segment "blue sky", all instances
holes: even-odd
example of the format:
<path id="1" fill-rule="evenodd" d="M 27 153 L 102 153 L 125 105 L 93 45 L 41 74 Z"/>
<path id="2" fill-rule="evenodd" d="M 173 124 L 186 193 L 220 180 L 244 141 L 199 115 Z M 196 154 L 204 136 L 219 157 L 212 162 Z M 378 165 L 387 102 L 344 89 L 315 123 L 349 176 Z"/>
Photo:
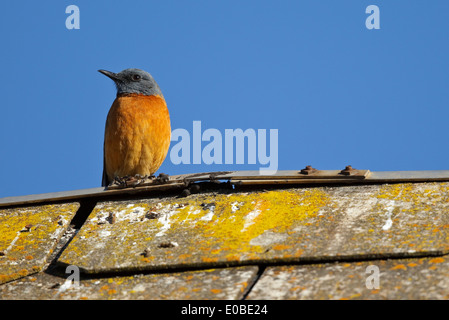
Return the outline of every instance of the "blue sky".
<path id="1" fill-rule="evenodd" d="M 202 129 L 214 128 L 224 133 L 226 129 L 278 129 L 278 170 L 300 169 L 309 164 L 319 169 L 340 169 L 349 164 L 356 168 L 377 171 L 402 170 L 449 170 L 448 132 L 449 106 L 449 1 L 402 0 L 254 1 L 114 1 L 56 0 L 42 2 L 30 1 L 5 2 L 0 13 L 0 28 L 2 42 L 0 87 L 2 99 L 0 123 L 0 197 L 23 195 L 98 187 L 101 183 L 104 127 L 107 113 L 115 97 L 115 89 L 111 80 L 97 72 L 99 68 L 117 72 L 130 67 L 140 68 L 150 72 L 159 84 L 167 102 L 171 117 L 172 129 L 183 128 L 192 132 L 193 121 L 201 121 Z M 258 170 L 261 164 L 184 164 L 174 165 L 168 156 L 159 171 L 171 174 L 225 170 Z M 368 30 L 365 25 L 367 5 L 377 5 L 380 10 L 380 30 Z M 67 30 L 65 9 L 71 4 L 80 8 L 80 30 Z"/>

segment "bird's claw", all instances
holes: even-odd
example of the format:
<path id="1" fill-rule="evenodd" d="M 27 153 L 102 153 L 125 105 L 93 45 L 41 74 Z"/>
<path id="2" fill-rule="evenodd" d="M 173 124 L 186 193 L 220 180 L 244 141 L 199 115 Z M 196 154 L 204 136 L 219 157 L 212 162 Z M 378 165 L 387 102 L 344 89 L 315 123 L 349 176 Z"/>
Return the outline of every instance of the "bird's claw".
<path id="1" fill-rule="evenodd" d="M 121 177 L 116 176 L 110 185 L 117 188 L 121 188 L 136 187 L 145 183 L 152 182 L 158 184 L 165 184 L 169 182 L 171 178 L 166 174 L 162 173 L 157 176 L 151 175 L 147 175 L 143 176 L 139 174 L 133 175 L 135 176 L 129 175 Z"/>
<path id="2" fill-rule="evenodd" d="M 141 175 L 137 174 L 133 176 L 127 175 L 129 176 L 119 177 L 115 177 L 111 184 L 109 185 L 117 186 L 120 188 L 135 187 L 141 184 L 145 181 L 145 177 Z"/>

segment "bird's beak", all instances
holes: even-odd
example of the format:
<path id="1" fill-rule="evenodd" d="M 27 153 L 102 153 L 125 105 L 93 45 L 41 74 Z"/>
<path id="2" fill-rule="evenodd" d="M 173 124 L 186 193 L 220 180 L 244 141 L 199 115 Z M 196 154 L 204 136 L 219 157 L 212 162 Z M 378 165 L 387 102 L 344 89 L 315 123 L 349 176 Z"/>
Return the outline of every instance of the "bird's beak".
<path id="1" fill-rule="evenodd" d="M 105 75 L 115 81 L 119 80 L 119 78 L 116 73 L 115 73 L 105 70 L 100 69 L 100 70 L 97 71 Z"/>

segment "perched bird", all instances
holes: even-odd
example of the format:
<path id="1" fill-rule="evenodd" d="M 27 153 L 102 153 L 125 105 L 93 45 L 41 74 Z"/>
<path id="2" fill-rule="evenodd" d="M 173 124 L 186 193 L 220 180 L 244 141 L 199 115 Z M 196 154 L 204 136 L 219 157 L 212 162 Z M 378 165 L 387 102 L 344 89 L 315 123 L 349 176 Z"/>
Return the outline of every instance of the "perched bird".
<path id="1" fill-rule="evenodd" d="M 157 83 L 149 73 L 139 69 L 132 68 L 116 73 L 104 70 L 97 70 L 113 80 L 117 89 L 117 96 L 110 109 L 106 120 L 104 144 L 104 162 L 102 186 L 108 186 L 116 179 L 133 176 L 152 176 L 159 168 L 167 155 L 171 138 L 171 128 L 169 114 L 165 100 Z"/>

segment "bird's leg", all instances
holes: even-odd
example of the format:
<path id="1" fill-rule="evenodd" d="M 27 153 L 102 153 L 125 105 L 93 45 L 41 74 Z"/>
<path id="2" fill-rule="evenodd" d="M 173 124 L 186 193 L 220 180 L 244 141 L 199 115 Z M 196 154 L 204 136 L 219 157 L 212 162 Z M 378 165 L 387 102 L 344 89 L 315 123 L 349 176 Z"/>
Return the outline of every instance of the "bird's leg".
<path id="1" fill-rule="evenodd" d="M 116 185 L 120 188 L 134 187 L 140 184 L 142 181 L 139 175 L 132 176 L 128 175 L 122 177 L 116 176 L 110 185 Z"/>
<path id="2" fill-rule="evenodd" d="M 137 174 L 133 177 L 136 179 L 136 182 L 133 183 L 133 187 L 135 187 L 139 185 L 140 185 L 145 182 L 146 178 L 147 177 L 139 174 Z"/>
<path id="3" fill-rule="evenodd" d="M 148 175 L 142 176 L 144 175 L 137 174 L 133 176 L 128 175 L 122 177 L 116 176 L 110 185 L 111 186 L 116 186 L 119 188 L 135 187 L 140 185 L 144 183 L 148 180 L 150 180 L 157 184 L 163 184 L 168 183 L 170 179 L 169 175 L 162 173 L 157 176 L 157 177 L 153 175 Z"/>
<path id="4" fill-rule="evenodd" d="M 113 178 L 115 179 L 110 183 L 110 186 L 115 185 L 122 186 L 124 183 L 124 177 L 122 177 L 117 176 Z"/>

